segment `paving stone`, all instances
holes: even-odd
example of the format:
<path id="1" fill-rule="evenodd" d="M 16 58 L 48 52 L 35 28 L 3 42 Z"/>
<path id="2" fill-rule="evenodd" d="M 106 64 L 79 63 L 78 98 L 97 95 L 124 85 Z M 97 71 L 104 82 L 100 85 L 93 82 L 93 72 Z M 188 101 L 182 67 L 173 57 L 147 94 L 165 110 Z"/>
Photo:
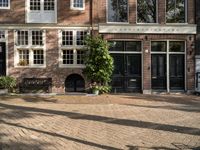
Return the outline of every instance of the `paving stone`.
<path id="1" fill-rule="evenodd" d="M 179 150 L 180 149 L 200 149 L 200 97 L 184 95 L 153 95 L 149 96 L 145 95 L 136 94 L 134 95 L 106 95 L 94 97 L 80 96 L 49 96 L 43 97 L 38 101 L 39 97 L 30 97 L 31 101 L 28 101 L 29 97 L 19 96 L 15 98 L 7 96 L 5 97 L 0 97 L 0 150 L 16 150 L 20 149 L 37 150 L 90 150 L 131 150 L 154 149 L 158 150 L 163 149 Z M 56 101 L 53 104 L 49 99 Z"/>

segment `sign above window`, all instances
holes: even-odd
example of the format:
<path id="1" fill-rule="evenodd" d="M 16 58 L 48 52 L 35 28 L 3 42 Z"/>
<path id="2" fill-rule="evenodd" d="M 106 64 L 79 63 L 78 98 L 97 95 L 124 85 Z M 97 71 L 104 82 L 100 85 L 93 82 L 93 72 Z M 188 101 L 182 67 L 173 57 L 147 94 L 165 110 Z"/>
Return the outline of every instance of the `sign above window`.
<path id="1" fill-rule="evenodd" d="M 100 25 L 99 28 L 99 32 L 102 33 L 129 33 L 146 34 L 196 34 L 196 30 L 197 26 L 195 25 L 169 25 L 165 26 L 157 25 L 158 26 L 154 25 L 108 25 L 104 24 L 106 25 Z"/>

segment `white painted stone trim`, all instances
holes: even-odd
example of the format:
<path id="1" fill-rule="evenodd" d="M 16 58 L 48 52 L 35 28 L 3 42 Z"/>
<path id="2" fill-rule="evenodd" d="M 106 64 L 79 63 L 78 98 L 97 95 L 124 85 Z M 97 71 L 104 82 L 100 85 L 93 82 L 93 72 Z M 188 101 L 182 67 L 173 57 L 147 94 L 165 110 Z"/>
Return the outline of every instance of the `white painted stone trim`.
<path id="1" fill-rule="evenodd" d="M 196 32 L 197 26 L 195 25 L 108 25 L 104 24 L 106 25 L 99 25 L 99 33 L 127 33 L 144 34 L 196 34 L 197 30 Z"/>

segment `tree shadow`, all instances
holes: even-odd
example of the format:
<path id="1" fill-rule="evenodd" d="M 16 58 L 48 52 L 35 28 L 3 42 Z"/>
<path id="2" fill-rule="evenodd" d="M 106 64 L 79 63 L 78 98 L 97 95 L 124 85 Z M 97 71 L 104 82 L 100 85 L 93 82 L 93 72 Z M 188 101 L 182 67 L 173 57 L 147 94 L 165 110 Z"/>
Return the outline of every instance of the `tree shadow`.
<path id="1" fill-rule="evenodd" d="M 46 146 L 51 146 L 51 143 L 47 142 L 43 142 L 38 140 L 30 140 L 29 138 L 29 140 L 25 142 L 21 141 L 14 141 L 4 142 L 0 141 L 0 150 L 12 149 L 15 150 L 41 150 L 45 149 Z"/>
<path id="2" fill-rule="evenodd" d="M 39 108 L 29 107 L 12 105 L 10 104 L 6 104 L 0 103 L 0 107 L 27 112 L 48 113 L 47 114 L 59 115 L 67 117 L 71 119 L 78 120 L 86 120 L 100 122 L 111 124 L 115 124 L 124 126 L 128 126 L 141 128 L 148 129 L 164 131 L 166 131 L 174 133 L 180 133 L 184 134 L 195 135 L 200 136 L 200 129 L 198 128 L 187 127 L 183 126 L 171 125 L 158 123 L 143 121 L 134 120 L 122 119 L 115 118 L 102 116 L 92 115 L 83 114 L 79 113 L 62 111 L 54 110 Z M 1 119 L 0 121 L 1 123 Z"/>
<path id="3" fill-rule="evenodd" d="M 178 104 L 193 105 L 191 106 L 196 105 L 200 106 L 200 98 L 196 96 L 188 95 L 149 95 L 141 94 L 138 94 L 134 95 L 118 95 L 121 97 L 126 99 L 130 99 L 134 100 L 135 99 L 148 101 L 153 102 L 165 102 L 173 104 Z"/>
<path id="4" fill-rule="evenodd" d="M 138 150 L 142 149 L 157 150 L 187 150 L 185 149 L 190 150 L 199 150 L 200 148 L 200 146 L 195 147 L 193 146 L 186 145 L 181 143 L 170 143 L 176 148 L 171 148 L 163 146 L 154 146 L 150 147 L 140 146 L 135 146 L 129 145 L 125 146 L 128 147 L 128 150 Z"/>
<path id="5" fill-rule="evenodd" d="M 11 101 L 15 99 L 19 99 L 24 101 L 26 102 L 35 103 L 44 102 L 53 103 L 57 103 L 58 100 L 56 99 L 52 96 L 34 96 L 24 95 L 18 96 L 14 95 L 16 96 L 0 96 L 0 100 L 3 101 Z"/>
<path id="6" fill-rule="evenodd" d="M 178 106 L 169 106 L 171 105 L 163 106 L 159 106 L 145 105 L 141 104 L 143 105 L 129 104 L 122 104 L 124 105 L 136 107 L 146 108 L 161 109 L 172 110 L 176 110 L 190 112 L 194 112 L 199 113 L 200 111 L 200 106 L 195 106 L 197 105 L 193 106 L 184 105 Z"/>
<path id="7" fill-rule="evenodd" d="M 56 133 L 54 133 L 46 131 L 41 130 L 28 127 L 15 123 L 5 122 L 7 121 L 0 120 L 0 122 L 1 122 L 7 125 L 16 127 L 21 128 L 28 130 L 29 130 L 40 133 L 48 135 L 55 137 L 63 138 L 64 139 L 75 142 L 90 146 L 104 149 L 109 150 L 121 150 L 121 149 L 110 146 L 103 145 L 87 141 L 71 137 L 63 135 Z"/>

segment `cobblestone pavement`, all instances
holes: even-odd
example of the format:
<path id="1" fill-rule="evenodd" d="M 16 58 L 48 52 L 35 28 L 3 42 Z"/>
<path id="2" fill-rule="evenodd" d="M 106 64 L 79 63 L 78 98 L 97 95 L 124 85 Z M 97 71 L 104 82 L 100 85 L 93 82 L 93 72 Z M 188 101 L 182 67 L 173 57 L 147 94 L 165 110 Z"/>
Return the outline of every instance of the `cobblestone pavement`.
<path id="1" fill-rule="evenodd" d="M 188 150 L 186 149 L 200 150 L 200 97 L 196 96 L 178 95 L 143 95 L 138 94 L 134 95 L 106 95 L 94 97 L 90 96 L 0 96 L 0 150 L 5 150 L 9 149 L 16 150 L 88 150 L 140 150 L 144 149 L 163 150 Z"/>

